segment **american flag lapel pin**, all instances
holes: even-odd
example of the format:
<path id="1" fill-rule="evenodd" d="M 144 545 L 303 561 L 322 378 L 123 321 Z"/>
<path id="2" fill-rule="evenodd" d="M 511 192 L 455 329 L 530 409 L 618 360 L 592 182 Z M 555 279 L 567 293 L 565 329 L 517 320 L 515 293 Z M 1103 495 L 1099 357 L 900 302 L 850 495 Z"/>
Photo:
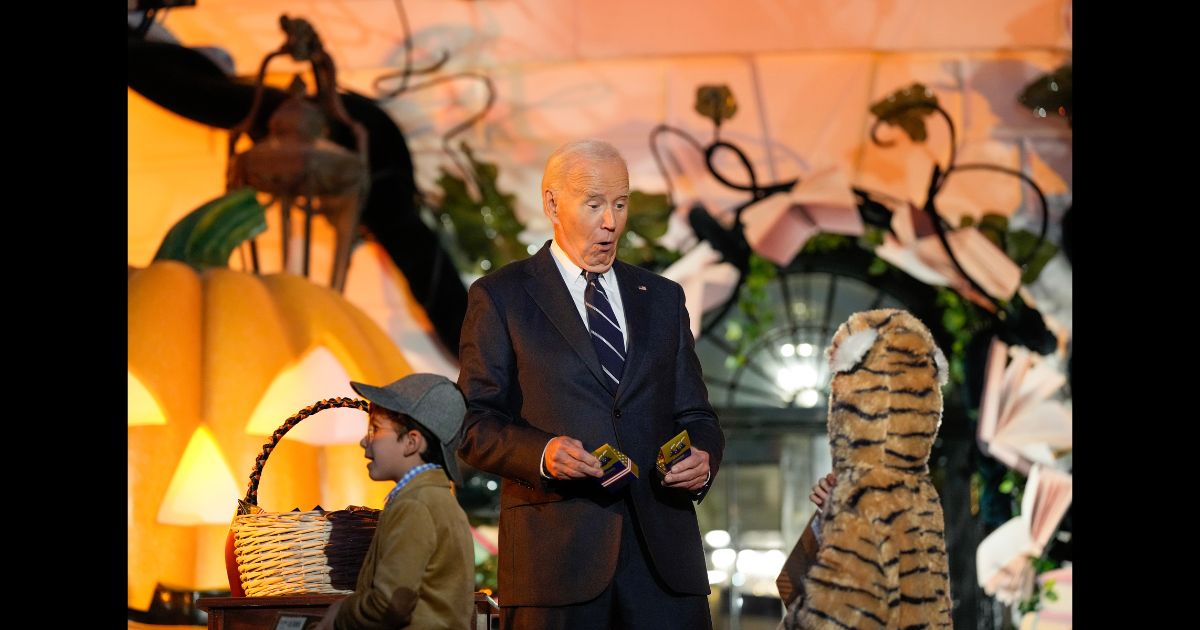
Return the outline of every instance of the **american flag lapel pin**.
<path id="1" fill-rule="evenodd" d="M 643 292 L 647 291 L 647 288 L 643 285 L 638 285 L 638 290 Z"/>

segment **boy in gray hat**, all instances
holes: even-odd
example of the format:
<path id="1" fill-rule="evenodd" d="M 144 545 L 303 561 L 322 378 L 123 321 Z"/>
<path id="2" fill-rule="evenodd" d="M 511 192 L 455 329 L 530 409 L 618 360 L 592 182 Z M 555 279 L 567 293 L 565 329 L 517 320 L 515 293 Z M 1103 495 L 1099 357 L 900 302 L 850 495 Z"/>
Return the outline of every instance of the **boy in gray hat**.
<path id="1" fill-rule="evenodd" d="M 368 431 L 360 443 L 369 462 L 367 466 L 371 479 L 396 481 L 396 486 L 388 495 L 372 542 L 360 571 L 354 593 L 331 607 L 321 622 L 319 629 L 430 628 L 466 629 L 472 624 L 474 581 L 473 543 L 467 518 L 452 493 L 450 482 L 462 484 L 454 452 L 466 409 L 464 400 L 455 383 L 439 375 L 413 374 L 380 388 L 351 381 L 352 388 L 370 402 Z"/>

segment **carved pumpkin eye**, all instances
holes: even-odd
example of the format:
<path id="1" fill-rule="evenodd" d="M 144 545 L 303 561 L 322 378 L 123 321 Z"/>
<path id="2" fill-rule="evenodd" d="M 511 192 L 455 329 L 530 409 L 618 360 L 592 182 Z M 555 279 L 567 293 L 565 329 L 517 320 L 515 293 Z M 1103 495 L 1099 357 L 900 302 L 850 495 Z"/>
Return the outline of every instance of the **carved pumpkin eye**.
<path id="1" fill-rule="evenodd" d="M 128 374 L 127 412 L 128 426 L 150 426 L 166 424 L 166 415 L 155 396 L 151 393 L 136 375 L 131 370 Z"/>

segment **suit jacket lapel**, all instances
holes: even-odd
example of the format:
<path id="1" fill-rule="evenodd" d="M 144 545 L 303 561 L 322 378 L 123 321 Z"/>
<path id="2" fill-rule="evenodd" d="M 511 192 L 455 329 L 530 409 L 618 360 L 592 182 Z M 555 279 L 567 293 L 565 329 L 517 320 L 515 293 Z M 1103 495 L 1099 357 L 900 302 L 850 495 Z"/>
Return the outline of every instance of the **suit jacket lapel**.
<path id="1" fill-rule="evenodd" d="M 651 320 L 651 302 L 649 294 L 637 282 L 636 276 L 630 267 L 624 263 L 618 261 L 613 264 L 616 271 L 625 319 L 627 341 L 626 346 L 626 359 L 622 377 L 616 393 L 617 399 L 638 376 L 638 370 L 645 362 L 641 359 L 649 347 L 651 337 L 648 325 Z"/>
<path id="2" fill-rule="evenodd" d="M 531 260 L 528 277 L 525 282 L 525 289 L 598 381 L 612 394 L 612 383 L 603 372 L 588 331 L 581 319 L 570 294 L 564 283 L 557 266 L 554 262 L 547 243 Z"/>

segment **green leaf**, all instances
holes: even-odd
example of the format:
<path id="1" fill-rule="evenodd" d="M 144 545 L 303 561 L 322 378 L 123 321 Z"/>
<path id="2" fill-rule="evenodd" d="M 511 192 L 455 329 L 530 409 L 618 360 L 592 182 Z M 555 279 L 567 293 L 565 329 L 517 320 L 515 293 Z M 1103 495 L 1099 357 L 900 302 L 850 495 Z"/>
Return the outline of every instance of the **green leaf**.
<path id="1" fill-rule="evenodd" d="M 626 230 L 634 232 L 648 241 L 655 241 L 666 233 L 668 226 L 668 220 L 672 208 L 669 198 L 666 194 L 656 194 L 646 193 L 636 190 L 632 190 L 629 197 Z"/>
<path id="2" fill-rule="evenodd" d="M 966 371 L 965 362 L 960 356 L 956 356 L 950 360 L 950 379 L 952 383 L 961 384 L 965 382 L 965 373 Z"/>
<path id="3" fill-rule="evenodd" d="M 855 242 L 853 238 L 845 235 L 826 233 L 819 233 L 810 238 L 801 251 L 802 254 L 815 254 L 827 252 L 831 252 L 853 246 Z"/>
<path id="4" fill-rule="evenodd" d="M 626 233 L 619 242 L 618 257 L 623 261 L 657 273 L 668 267 L 682 257 L 679 252 L 667 249 L 652 242 L 634 242 L 635 234 Z"/>
<path id="5" fill-rule="evenodd" d="M 948 308 L 943 312 L 943 324 L 947 331 L 954 333 L 964 329 L 966 327 L 967 317 L 965 313 L 961 310 Z"/>
<path id="6" fill-rule="evenodd" d="M 234 248 L 266 230 L 265 208 L 258 202 L 255 189 L 244 187 L 211 200 L 185 216 L 169 230 L 153 260 L 176 260 L 187 263 L 197 269 L 226 266 Z"/>
<path id="7" fill-rule="evenodd" d="M 978 228 L 979 231 L 1002 251 L 1005 249 L 1005 244 L 1008 227 L 1008 220 L 1005 216 L 996 214 L 984 214 L 981 218 Z"/>
<path id="8" fill-rule="evenodd" d="M 664 194 L 649 194 L 634 190 L 630 194 L 625 231 L 618 244 L 618 259 L 656 271 L 664 269 L 680 257 L 681 253 L 669 251 L 655 243 L 667 231 L 669 215 L 672 209 L 668 196 Z"/>
<path id="9" fill-rule="evenodd" d="M 724 84 L 720 85 L 703 85 L 697 88 L 696 97 L 694 108 L 701 115 L 713 120 L 714 124 L 719 126 L 722 121 L 732 118 L 737 110 L 737 102 L 728 86 Z"/>
<path id="10" fill-rule="evenodd" d="M 936 304 L 946 308 L 955 307 L 961 303 L 961 300 L 956 292 L 943 287 L 938 289 L 936 296 Z"/>
<path id="11" fill-rule="evenodd" d="M 890 263 L 879 257 L 875 257 L 868 267 L 868 274 L 872 276 L 879 276 L 885 274 L 890 267 Z"/>
<path id="12" fill-rule="evenodd" d="M 965 349 L 971 338 L 989 325 L 986 313 L 972 303 L 963 299 L 952 289 L 942 287 L 937 289 L 935 303 L 942 311 L 941 324 L 944 330 L 950 334 L 952 341 L 949 347 L 944 347 L 950 366 L 950 383 L 953 388 L 965 384 Z"/>
<path id="13" fill-rule="evenodd" d="M 981 230 L 988 229 L 1003 233 L 1008 232 L 1008 218 L 1003 215 L 995 213 L 985 213 L 981 216 L 979 225 Z"/>
<path id="14" fill-rule="evenodd" d="M 885 229 L 874 226 L 865 226 L 864 233 L 858 240 L 859 247 L 869 250 L 873 250 L 884 243 Z"/>
<path id="15" fill-rule="evenodd" d="M 495 164 L 477 160 L 468 146 L 464 142 L 461 147 L 479 188 L 479 199 L 473 197 L 465 179 L 442 168 L 437 184 L 442 191 L 438 213 L 449 218 L 462 253 L 477 273 L 486 273 L 512 261 L 527 257 L 528 252 L 517 236 L 525 229 L 515 214 L 516 196 L 499 190 L 497 183 L 499 169 Z"/>
<path id="16" fill-rule="evenodd" d="M 1013 470 L 1006 470 L 998 486 L 999 492 L 1011 495 L 1014 505 L 1014 516 L 1020 515 L 1020 504 L 1026 482 L 1026 478 Z"/>
<path id="17" fill-rule="evenodd" d="M 923 118 L 935 112 L 938 105 L 936 95 L 928 88 L 920 83 L 915 83 L 910 86 L 897 91 L 870 106 L 870 112 L 887 124 L 900 127 L 914 142 L 924 142 L 928 136 Z"/>
<path id="18" fill-rule="evenodd" d="M 1040 574 L 1059 568 L 1060 564 L 1059 562 L 1044 555 L 1033 560 L 1035 573 Z M 1047 548 L 1042 554 L 1048 553 L 1049 549 Z"/>
<path id="19" fill-rule="evenodd" d="M 752 253 L 749 260 L 750 266 L 749 275 L 753 278 L 759 278 L 763 279 L 762 284 L 774 279 L 777 274 L 777 268 L 774 263 L 762 257 Z"/>
<path id="20" fill-rule="evenodd" d="M 734 355 L 739 365 L 746 363 L 748 354 L 774 322 L 775 316 L 768 304 L 769 294 L 765 287 L 776 278 L 778 270 L 774 263 L 755 254 L 751 254 L 749 260 L 749 268 L 738 296 L 737 308 L 744 317 L 744 323 L 737 320 L 731 320 L 727 325 L 725 338 L 735 344 Z"/>
<path id="21" fill-rule="evenodd" d="M 1035 281 L 1043 269 L 1058 251 L 1058 247 L 1046 239 L 1038 247 L 1036 234 L 1023 230 L 1019 230 L 1009 233 L 1007 253 L 1009 257 L 1016 261 L 1024 260 L 1036 246 L 1037 250 L 1027 262 L 1023 271 L 1021 280 L 1023 284 L 1029 284 Z"/>

